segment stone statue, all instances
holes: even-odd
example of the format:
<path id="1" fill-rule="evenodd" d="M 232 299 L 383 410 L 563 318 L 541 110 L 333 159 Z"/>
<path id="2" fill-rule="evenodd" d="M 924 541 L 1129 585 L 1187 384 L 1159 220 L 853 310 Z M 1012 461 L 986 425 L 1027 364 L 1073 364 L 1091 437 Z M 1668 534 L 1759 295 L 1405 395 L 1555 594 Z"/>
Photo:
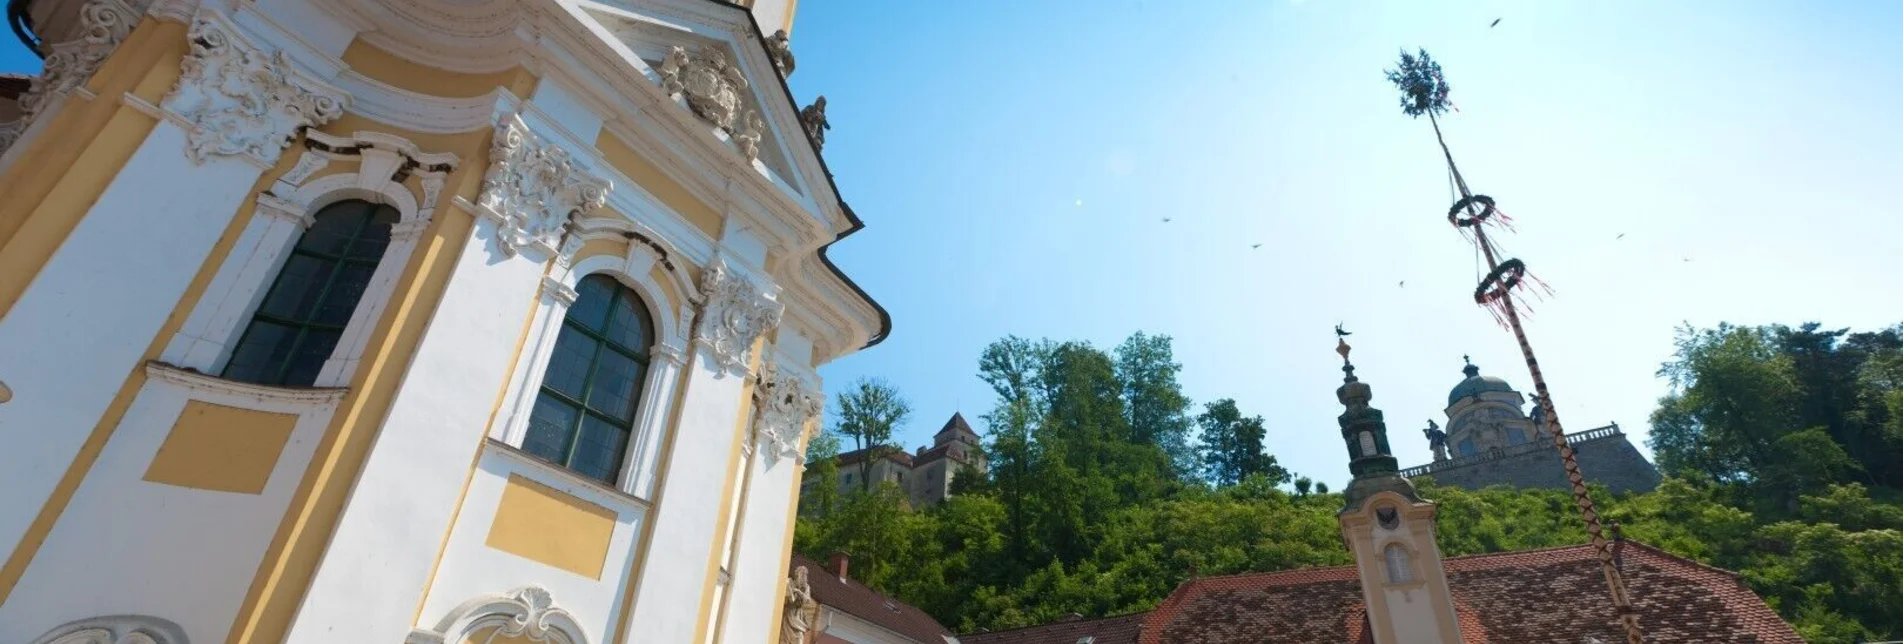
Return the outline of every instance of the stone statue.
<path id="1" fill-rule="evenodd" d="M 816 98 L 814 103 L 802 109 L 799 114 L 799 119 L 804 129 L 816 148 L 823 148 L 825 136 L 824 132 L 830 129 L 830 124 L 825 112 L 827 103 L 826 99 L 823 95 Z"/>
<path id="2" fill-rule="evenodd" d="M 1530 415 L 1536 433 L 1543 432 L 1545 423 L 1545 409 L 1540 397 L 1536 394 L 1531 396 L 1532 400 L 1533 408 Z"/>
<path id="3" fill-rule="evenodd" d="M 796 568 L 788 583 L 784 601 L 783 620 L 780 640 L 780 644 L 806 644 L 818 611 L 818 605 L 812 596 L 808 570 L 804 565 Z"/>
<path id="4" fill-rule="evenodd" d="M 769 36 L 766 41 L 767 49 L 775 67 L 783 77 L 790 77 L 795 67 L 794 57 L 790 49 L 790 38 L 788 32 L 782 29 Z"/>
<path id="5" fill-rule="evenodd" d="M 1430 441 L 1430 447 L 1434 454 L 1435 462 L 1448 460 L 1447 449 L 1447 434 L 1439 428 L 1436 422 L 1430 419 L 1428 428 L 1423 429 L 1424 436 Z"/>

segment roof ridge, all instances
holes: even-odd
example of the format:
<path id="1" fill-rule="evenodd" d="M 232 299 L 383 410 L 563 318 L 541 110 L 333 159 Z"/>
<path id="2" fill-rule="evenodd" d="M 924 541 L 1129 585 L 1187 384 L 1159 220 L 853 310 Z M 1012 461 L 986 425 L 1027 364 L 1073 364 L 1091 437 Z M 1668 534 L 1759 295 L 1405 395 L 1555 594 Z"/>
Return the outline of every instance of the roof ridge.
<path id="1" fill-rule="evenodd" d="M 1050 622 L 1001 630 L 983 631 L 960 634 L 960 637 L 980 635 L 992 635 L 1007 634 L 1034 629 L 1049 628 L 1056 628 L 1081 624 L 1121 619 L 1136 618 L 1140 621 L 1154 611 L 1141 611 L 1117 615 L 1068 621 Z"/>

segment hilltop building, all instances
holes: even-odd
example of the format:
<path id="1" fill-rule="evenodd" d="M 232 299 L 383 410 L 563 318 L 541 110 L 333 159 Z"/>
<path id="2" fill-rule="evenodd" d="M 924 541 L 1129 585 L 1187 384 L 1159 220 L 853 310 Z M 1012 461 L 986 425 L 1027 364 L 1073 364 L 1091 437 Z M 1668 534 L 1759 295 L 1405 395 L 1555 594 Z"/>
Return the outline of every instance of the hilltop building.
<path id="1" fill-rule="evenodd" d="M 1480 369 L 1469 361 L 1463 368 L 1464 378 L 1451 389 L 1444 412 L 1448 423 L 1444 432 L 1432 420 L 1424 431 L 1435 457 L 1431 463 L 1402 469 L 1402 477 L 1429 476 L 1438 484 L 1474 489 L 1496 485 L 1566 489 L 1570 487 L 1536 397 L 1529 413 L 1521 411 L 1527 401 L 1502 378 L 1480 375 Z M 1605 484 L 1612 492 L 1649 491 L 1661 483 L 1660 473 L 1635 447 L 1615 422 L 1611 424 L 1566 435 L 1587 481 Z"/>
<path id="2" fill-rule="evenodd" d="M 1345 504 L 1337 517 L 1343 541 L 1356 560 L 1352 565 L 1188 579 L 1150 612 L 960 636 L 963 644 L 1250 644 L 1264 642 L 1311 644 L 1460 644 L 1464 642 L 1547 642 L 1615 644 L 1626 640 L 1605 588 L 1605 576 L 1593 545 L 1442 558 L 1435 540 L 1437 507 L 1401 475 L 1391 451 L 1382 412 L 1370 406 L 1372 388 L 1355 377 L 1343 343 L 1345 380 L 1336 393 L 1345 410 L 1338 422 L 1354 478 L 1343 494 Z M 1611 545 L 1615 563 L 1625 577 L 1632 605 L 1649 643 L 1753 642 L 1759 644 L 1799 644 L 1803 640 L 1734 573 L 1714 568 L 1636 542 L 1616 540 Z"/>
<path id="3" fill-rule="evenodd" d="M 839 472 L 839 490 L 863 489 L 868 478 L 875 484 L 890 482 L 904 489 L 914 508 L 934 506 L 949 497 L 952 483 L 967 465 L 981 475 L 988 472 L 979 437 L 960 413 L 955 413 L 934 436 L 932 447 L 920 446 L 910 454 L 895 446 L 853 450 L 839 454 L 835 459 Z M 874 453 L 877 459 L 863 466 Z"/>
<path id="4" fill-rule="evenodd" d="M 11 30 L 46 60 L 43 75 L 0 83 L 0 319 L 0 570 L 0 641 L 12 643 L 359 643 L 758 644 L 779 639 L 803 449 L 825 396 L 815 368 L 884 339 L 889 317 L 827 259 L 827 247 L 861 227 L 820 156 L 826 122 L 822 101 L 802 107 L 788 88 L 793 0 L 10 0 Z"/>

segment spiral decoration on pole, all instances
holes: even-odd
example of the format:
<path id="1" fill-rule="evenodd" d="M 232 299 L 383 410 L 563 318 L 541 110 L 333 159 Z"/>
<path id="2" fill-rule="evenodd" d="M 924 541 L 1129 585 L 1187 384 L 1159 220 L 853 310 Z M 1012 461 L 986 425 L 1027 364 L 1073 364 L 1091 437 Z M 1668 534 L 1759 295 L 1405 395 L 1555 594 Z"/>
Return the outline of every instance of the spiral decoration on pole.
<path id="1" fill-rule="evenodd" d="M 1528 288 L 1545 288 L 1527 272 L 1526 264 L 1518 258 L 1500 259 L 1501 251 L 1488 235 L 1489 228 L 1507 227 L 1507 217 L 1500 211 L 1494 198 L 1473 193 L 1456 166 L 1436 120 L 1452 106 L 1448 99 L 1449 88 L 1439 66 L 1424 49 L 1414 54 L 1403 51 L 1397 69 L 1387 71 L 1387 77 L 1402 93 L 1401 104 L 1404 114 L 1417 118 L 1425 114 L 1432 123 L 1458 197 L 1446 215 L 1449 223 L 1475 243 L 1489 269 L 1474 290 L 1474 302 L 1489 309 L 1499 322 L 1513 333 L 1530 374 L 1540 411 L 1544 414 L 1551 440 L 1560 455 L 1577 506 L 1601 566 L 1614 610 L 1624 628 L 1627 644 L 1644 644 L 1643 634 L 1610 541 L 1605 536 L 1598 513 L 1587 488 L 1573 449 L 1568 442 L 1551 394 L 1523 326 L 1520 312 L 1521 298 Z"/>

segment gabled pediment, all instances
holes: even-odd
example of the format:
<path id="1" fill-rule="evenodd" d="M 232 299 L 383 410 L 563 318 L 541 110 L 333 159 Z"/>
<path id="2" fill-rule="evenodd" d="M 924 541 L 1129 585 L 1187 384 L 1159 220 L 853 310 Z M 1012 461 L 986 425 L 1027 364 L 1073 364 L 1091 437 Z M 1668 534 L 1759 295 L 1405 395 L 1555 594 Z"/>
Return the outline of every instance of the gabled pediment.
<path id="1" fill-rule="evenodd" d="M 580 6 L 645 64 L 640 71 L 713 135 L 765 171 L 767 178 L 803 201 L 814 201 L 813 186 L 826 180 L 800 122 L 799 109 L 786 95 L 779 72 L 749 24 L 744 10 L 706 2 L 609 0 L 580 2 Z M 719 12 L 686 11 L 696 4 Z"/>

